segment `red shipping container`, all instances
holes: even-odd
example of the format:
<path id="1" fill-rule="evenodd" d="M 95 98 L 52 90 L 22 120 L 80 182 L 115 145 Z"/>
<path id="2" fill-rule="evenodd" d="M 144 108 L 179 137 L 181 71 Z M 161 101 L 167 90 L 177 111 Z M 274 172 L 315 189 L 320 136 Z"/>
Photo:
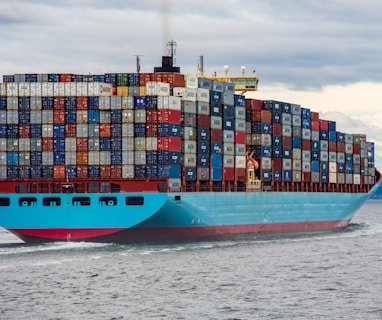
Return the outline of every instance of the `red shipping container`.
<path id="1" fill-rule="evenodd" d="M 320 125 L 319 121 L 312 121 L 311 124 L 311 130 L 314 131 L 319 131 L 320 129 Z"/>
<path id="2" fill-rule="evenodd" d="M 173 73 L 173 84 L 172 82 L 173 87 L 184 87 L 185 85 L 184 74 Z"/>
<path id="3" fill-rule="evenodd" d="M 329 123 L 327 120 L 324 120 L 320 119 L 319 122 L 320 126 L 320 130 L 328 130 L 329 126 L 328 127 Z"/>
<path id="4" fill-rule="evenodd" d="M 158 123 L 167 123 L 180 124 L 181 120 L 181 111 L 177 110 L 160 109 L 157 113 L 157 119 Z"/>
<path id="5" fill-rule="evenodd" d="M 88 177 L 88 166 L 83 166 L 79 165 L 81 166 L 77 166 L 77 178 L 82 179 L 87 179 Z"/>
<path id="6" fill-rule="evenodd" d="M 104 137 L 108 137 L 112 136 L 110 134 L 110 124 L 102 123 L 101 125 L 100 123 L 99 130 L 99 135 L 101 138 Z"/>
<path id="7" fill-rule="evenodd" d="M 112 95 L 117 95 L 117 87 L 115 86 L 113 86 L 112 93 Z"/>
<path id="8" fill-rule="evenodd" d="M 337 143 L 335 142 L 329 142 L 329 151 L 332 152 L 336 152 L 337 150 Z"/>
<path id="9" fill-rule="evenodd" d="M 65 124 L 65 110 L 54 110 L 53 113 L 53 122 L 56 124 Z"/>
<path id="10" fill-rule="evenodd" d="M 275 135 L 281 135 L 282 133 L 282 124 L 277 123 L 273 123 L 272 128 L 272 133 Z"/>
<path id="11" fill-rule="evenodd" d="M 246 142 L 246 133 L 244 132 L 239 131 L 235 131 L 235 143 L 240 144 L 245 144 Z"/>
<path id="12" fill-rule="evenodd" d="M 198 118 L 197 123 L 199 128 L 209 128 L 210 126 L 210 116 L 208 115 L 198 115 Z"/>
<path id="13" fill-rule="evenodd" d="M 103 179 L 109 179 L 110 177 L 111 172 L 110 167 L 109 165 L 101 165 L 100 168 L 100 178 Z"/>
<path id="14" fill-rule="evenodd" d="M 282 147 L 287 148 L 291 148 L 292 146 L 292 138 L 287 136 L 283 136 L 282 139 Z"/>
<path id="15" fill-rule="evenodd" d="M 223 171 L 223 180 L 226 181 L 234 181 L 235 175 L 235 169 L 233 168 L 224 168 Z"/>
<path id="16" fill-rule="evenodd" d="M 210 132 L 211 142 L 222 142 L 223 138 L 223 133 L 221 129 L 211 129 Z"/>
<path id="17" fill-rule="evenodd" d="M 262 110 L 263 102 L 262 100 L 252 99 L 246 99 L 246 109 L 255 110 Z"/>
<path id="18" fill-rule="evenodd" d="M 77 138 L 76 141 L 76 151 L 88 151 L 88 138 Z"/>
<path id="19" fill-rule="evenodd" d="M 314 121 L 319 121 L 319 113 L 317 112 L 311 112 L 311 120 Z"/>
<path id="20" fill-rule="evenodd" d="M 66 124 L 65 129 L 65 137 L 76 137 L 76 129 L 77 125 L 75 124 Z"/>
<path id="21" fill-rule="evenodd" d="M 360 154 L 361 149 L 361 145 L 359 144 L 353 144 L 353 154 Z"/>
<path id="22" fill-rule="evenodd" d="M 169 151 L 181 151 L 181 147 L 182 143 L 181 142 L 181 138 L 175 137 L 170 137 L 169 140 Z"/>
<path id="23" fill-rule="evenodd" d="M 114 179 L 121 178 L 122 176 L 122 166 L 120 165 L 111 165 L 110 168 L 110 177 Z"/>
<path id="24" fill-rule="evenodd" d="M 53 168 L 54 179 L 65 179 L 66 177 L 66 173 L 65 166 L 63 165 L 55 165 Z"/>
<path id="25" fill-rule="evenodd" d="M 343 152 L 341 153 L 345 152 L 345 142 L 337 142 L 337 152 Z"/>
<path id="26" fill-rule="evenodd" d="M 60 74 L 60 82 L 72 82 L 72 74 Z"/>
<path id="27" fill-rule="evenodd" d="M 83 97 L 84 96 L 80 97 L 77 97 L 76 100 L 76 109 L 79 110 L 88 110 L 88 97 Z"/>
<path id="28" fill-rule="evenodd" d="M 303 172 L 302 175 L 302 182 L 311 182 L 311 174 L 309 173 Z"/>
<path id="29" fill-rule="evenodd" d="M 30 138 L 30 125 L 28 124 L 22 124 L 24 125 L 19 125 L 19 138 Z"/>
<path id="30" fill-rule="evenodd" d="M 272 161 L 272 169 L 281 170 L 282 168 L 282 158 L 273 158 Z"/>
<path id="31" fill-rule="evenodd" d="M 246 181 L 246 169 L 244 168 L 235 168 L 235 180 L 240 181 Z"/>
<path id="32" fill-rule="evenodd" d="M 265 110 L 252 110 L 251 113 L 251 120 L 254 122 L 272 122 L 272 116 L 271 111 Z"/>
<path id="33" fill-rule="evenodd" d="M 65 97 L 54 97 L 53 102 L 55 111 L 56 110 L 64 110 L 65 108 Z"/>
<path id="34" fill-rule="evenodd" d="M 145 86 L 147 82 L 153 81 L 152 80 L 152 75 L 154 74 L 150 73 L 140 73 L 139 76 L 139 85 L 141 86 Z"/>
<path id="35" fill-rule="evenodd" d="M 153 76 L 153 81 L 160 82 L 164 81 L 162 79 L 162 74 L 160 73 L 154 73 Z"/>
<path id="36" fill-rule="evenodd" d="M 53 140 L 54 142 L 53 138 L 42 138 L 42 151 L 53 151 Z"/>
<path id="37" fill-rule="evenodd" d="M 156 110 L 146 110 L 146 123 L 157 123 L 158 121 L 158 111 Z"/>
<path id="38" fill-rule="evenodd" d="M 157 136 L 158 126 L 157 124 L 151 123 L 146 125 L 146 136 L 149 137 L 155 137 Z"/>
<path id="39" fill-rule="evenodd" d="M 311 150 L 311 140 L 302 139 L 301 142 L 302 140 L 302 150 Z"/>

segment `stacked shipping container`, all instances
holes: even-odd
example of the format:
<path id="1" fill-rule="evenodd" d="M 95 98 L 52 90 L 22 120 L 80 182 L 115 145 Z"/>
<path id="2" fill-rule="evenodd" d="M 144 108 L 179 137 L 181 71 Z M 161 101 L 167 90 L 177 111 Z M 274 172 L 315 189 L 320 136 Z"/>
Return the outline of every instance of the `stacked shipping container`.
<path id="1" fill-rule="evenodd" d="M 173 73 L 120 73 L 100 75 L 47 74 L 20 74 L 4 76 L 0 89 L 0 179 L 152 179 L 167 179 L 173 191 L 189 185 L 189 190 L 201 190 L 220 184 L 223 188 L 226 183 L 246 184 L 246 153 L 252 154 L 260 165 L 257 174 L 263 183 L 270 185 L 289 183 L 373 185 L 374 181 L 374 144 L 366 141 L 365 135 L 354 135 L 338 132 L 335 122 L 320 119 L 318 114 L 300 106 L 283 102 L 248 99 L 234 93 L 234 84 Z"/>

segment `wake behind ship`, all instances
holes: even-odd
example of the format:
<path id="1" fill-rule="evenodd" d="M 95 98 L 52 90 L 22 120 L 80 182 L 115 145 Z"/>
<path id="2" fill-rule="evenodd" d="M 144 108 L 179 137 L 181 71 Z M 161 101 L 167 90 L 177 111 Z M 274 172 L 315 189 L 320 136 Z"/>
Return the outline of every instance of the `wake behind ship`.
<path id="1" fill-rule="evenodd" d="M 337 129 L 336 122 L 321 119 L 318 113 L 296 104 L 271 100 L 247 99 L 236 91 L 257 90 L 257 77 L 211 78 L 180 73 L 180 68 L 173 66 L 172 55 L 163 57 L 162 64 L 151 73 L 110 73 L 98 75 L 60 74 L 17 74 L 4 76 L 0 88 L 0 225 L 27 242 L 62 241 L 96 241 L 126 243 L 154 243 L 270 236 L 343 230 L 363 203 L 374 193 L 381 176 L 374 166 L 374 143 L 367 140 L 364 134 L 345 133 Z"/>

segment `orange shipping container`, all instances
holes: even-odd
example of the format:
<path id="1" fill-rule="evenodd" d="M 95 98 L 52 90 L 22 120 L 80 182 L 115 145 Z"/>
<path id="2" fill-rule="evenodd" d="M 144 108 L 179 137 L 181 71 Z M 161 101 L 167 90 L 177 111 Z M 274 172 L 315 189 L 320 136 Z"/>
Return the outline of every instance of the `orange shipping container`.
<path id="1" fill-rule="evenodd" d="M 81 166 L 77 166 L 77 178 L 83 179 L 87 179 L 88 177 L 88 166 L 83 166 L 79 165 Z"/>
<path id="2" fill-rule="evenodd" d="M 111 170 L 109 165 L 104 165 L 100 166 L 100 178 L 103 179 L 109 179 L 111 176 Z"/>
<path id="3" fill-rule="evenodd" d="M 127 86 L 117 86 L 117 95 L 120 96 L 128 96 L 129 94 L 129 87 Z"/>
<path id="4" fill-rule="evenodd" d="M 72 82 L 72 74 L 60 74 L 60 82 Z"/>
<path id="5" fill-rule="evenodd" d="M 53 101 L 54 109 L 57 110 L 64 110 L 65 108 L 65 97 L 54 97 Z"/>
<path id="6" fill-rule="evenodd" d="M 42 151 L 53 151 L 53 138 L 42 138 Z"/>
<path id="7" fill-rule="evenodd" d="M 88 151 L 88 138 L 77 138 L 76 141 L 76 151 Z"/>
<path id="8" fill-rule="evenodd" d="M 142 86 L 146 86 L 146 83 L 152 81 L 153 81 L 153 73 L 140 73 L 139 76 L 139 85 Z"/>
<path id="9" fill-rule="evenodd" d="M 54 171 L 54 179 L 65 179 L 66 177 L 66 173 L 65 166 L 63 165 L 55 165 L 53 169 Z"/>
<path id="10" fill-rule="evenodd" d="M 77 165 L 87 165 L 88 163 L 88 152 L 86 152 L 80 151 L 82 152 L 77 152 L 76 155 L 76 161 Z"/>
<path id="11" fill-rule="evenodd" d="M 53 113 L 53 122 L 56 124 L 65 124 L 65 110 L 54 110 Z"/>
<path id="12" fill-rule="evenodd" d="M 77 110 L 88 110 L 88 97 L 85 97 L 81 96 L 76 98 L 76 106 Z"/>
<path id="13" fill-rule="evenodd" d="M 110 124 L 102 123 L 101 125 L 100 123 L 99 133 L 100 137 L 110 137 Z"/>
<path id="14" fill-rule="evenodd" d="M 66 124 L 65 129 L 65 137 L 76 137 L 76 126 L 77 128 L 76 124 Z"/>

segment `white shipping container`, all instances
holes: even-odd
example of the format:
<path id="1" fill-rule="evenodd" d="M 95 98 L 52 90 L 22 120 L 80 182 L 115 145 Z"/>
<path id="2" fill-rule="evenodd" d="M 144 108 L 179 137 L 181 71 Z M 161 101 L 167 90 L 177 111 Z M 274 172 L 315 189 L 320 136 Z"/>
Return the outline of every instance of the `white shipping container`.
<path id="1" fill-rule="evenodd" d="M 94 82 L 89 82 L 88 85 L 88 95 L 91 96 L 112 96 L 113 92 L 113 88 L 112 84 L 108 83 Z"/>
<path id="2" fill-rule="evenodd" d="M 56 96 L 65 96 L 65 83 L 63 82 L 54 82 L 53 85 L 53 95 Z"/>
<path id="3" fill-rule="evenodd" d="M 65 165 L 75 165 L 77 164 L 76 160 L 77 162 L 77 155 L 75 151 L 68 151 L 70 152 L 65 152 Z"/>
<path id="4" fill-rule="evenodd" d="M 246 145 L 244 144 L 235 144 L 235 155 L 240 156 L 245 156 L 246 152 Z"/>
<path id="5" fill-rule="evenodd" d="M 200 114 L 205 115 L 209 115 L 210 113 L 210 108 L 209 103 L 203 102 L 197 102 L 197 113 Z"/>
<path id="6" fill-rule="evenodd" d="M 184 95 L 184 87 L 174 87 L 173 90 L 173 96 L 179 97 L 183 97 Z"/>
<path id="7" fill-rule="evenodd" d="M 28 152 L 19 152 L 19 165 L 23 165 L 28 166 L 30 165 L 30 153 Z"/>
<path id="8" fill-rule="evenodd" d="M 235 119 L 235 130 L 237 131 L 244 132 L 246 131 L 246 127 L 245 120 L 241 119 Z"/>
<path id="9" fill-rule="evenodd" d="M 123 123 L 122 126 L 122 134 L 123 138 L 128 137 L 134 137 L 134 124 L 132 123 Z"/>
<path id="10" fill-rule="evenodd" d="M 16 138 L 8 138 L 7 141 L 7 151 L 18 151 L 18 144 L 19 140 Z"/>
<path id="11" fill-rule="evenodd" d="M 120 96 L 111 96 L 110 99 L 110 108 L 113 110 L 121 110 L 122 108 L 122 97 Z"/>
<path id="12" fill-rule="evenodd" d="M 146 122 L 146 110 L 144 109 L 136 109 L 138 110 L 134 110 L 134 115 L 135 123 L 141 123 L 145 124 Z"/>
<path id="13" fill-rule="evenodd" d="M 134 111 L 136 110 L 122 110 L 122 123 L 124 124 L 129 123 L 133 123 L 134 121 Z"/>
<path id="14" fill-rule="evenodd" d="M 11 96 L 15 97 L 18 96 L 18 83 L 14 83 L 8 82 L 10 83 L 6 83 L 6 94 L 9 98 Z"/>
<path id="15" fill-rule="evenodd" d="M 246 157 L 244 156 L 235 156 L 235 167 L 238 168 L 246 168 Z"/>
<path id="16" fill-rule="evenodd" d="M 99 165 L 100 163 L 100 152 L 98 151 L 88 151 L 88 165 Z"/>
<path id="17" fill-rule="evenodd" d="M 211 116 L 211 128 L 214 129 L 222 129 L 222 117 L 216 116 Z"/>
<path id="18" fill-rule="evenodd" d="M 228 155 L 224 155 L 223 158 L 223 167 L 228 168 L 234 168 L 234 156 Z"/>
<path id="19" fill-rule="evenodd" d="M 210 90 L 201 88 L 198 88 L 197 91 L 197 101 L 206 102 L 210 102 Z"/>
<path id="20" fill-rule="evenodd" d="M 134 178 L 135 170 L 134 165 L 123 165 L 122 168 L 122 178 Z"/>
<path id="21" fill-rule="evenodd" d="M 0 179 L 3 180 L 7 178 L 7 166 L 0 166 Z"/>
<path id="22" fill-rule="evenodd" d="M 193 102 L 197 101 L 197 89 L 185 88 L 184 90 L 184 94 L 182 98 L 183 101 L 189 101 Z"/>
<path id="23" fill-rule="evenodd" d="M 169 83 L 157 82 L 157 95 L 160 96 L 169 96 L 170 94 L 170 85 Z"/>
<path id="24" fill-rule="evenodd" d="M 337 173 L 331 172 L 329 172 L 329 183 L 337 183 Z"/>
<path id="25" fill-rule="evenodd" d="M 41 97 L 31 97 L 30 100 L 30 109 L 33 110 L 41 110 L 42 108 L 42 102 Z"/>
<path id="26" fill-rule="evenodd" d="M 110 97 L 106 96 L 107 97 L 99 97 L 99 109 L 102 110 L 109 110 L 110 108 Z"/>
<path id="27" fill-rule="evenodd" d="M 121 108 L 124 110 L 133 110 L 134 108 L 134 97 L 132 96 L 122 96 L 121 99 Z"/>
<path id="28" fill-rule="evenodd" d="M 26 82 L 20 82 L 18 85 L 19 92 L 18 95 L 22 97 L 29 96 L 30 96 L 30 83 Z"/>
<path id="29" fill-rule="evenodd" d="M 45 124 L 52 124 L 53 122 L 53 110 L 42 110 L 42 123 Z"/>
<path id="30" fill-rule="evenodd" d="M 231 130 L 223 130 L 223 142 L 234 143 L 235 139 L 235 132 Z"/>
<path id="31" fill-rule="evenodd" d="M 89 138 L 88 141 L 88 150 L 91 151 L 98 151 L 99 149 L 99 138 Z"/>
<path id="32" fill-rule="evenodd" d="M 183 160 L 185 168 L 186 167 L 196 167 L 197 165 L 197 157 L 196 153 L 184 153 Z"/>
<path id="33" fill-rule="evenodd" d="M 198 87 L 198 79 L 196 75 L 190 74 L 186 74 L 185 77 L 185 86 L 186 88 L 197 89 Z"/>
<path id="34" fill-rule="evenodd" d="M 157 149 L 157 137 L 147 137 L 146 140 L 146 150 L 151 151 L 156 151 Z"/>
<path id="35" fill-rule="evenodd" d="M 197 149 L 196 146 L 196 141 L 188 140 L 183 140 L 183 146 L 182 151 L 185 153 L 195 153 Z"/>
<path id="36" fill-rule="evenodd" d="M 42 122 L 42 114 L 40 110 L 31 110 L 30 113 L 30 123 L 33 124 L 41 124 Z"/>
<path id="37" fill-rule="evenodd" d="M 243 107 L 239 106 L 235 106 L 235 117 L 236 119 L 240 119 L 245 121 L 246 119 L 246 109 Z"/>
<path id="38" fill-rule="evenodd" d="M 159 98 L 158 96 L 157 103 L 157 108 L 160 109 L 169 109 L 169 97 L 167 96 L 160 96 Z"/>
<path id="39" fill-rule="evenodd" d="M 68 152 L 72 151 L 76 151 L 76 138 L 72 137 L 66 137 L 65 140 L 65 151 Z"/>
<path id="40" fill-rule="evenodd" d="M 311 161 L 311 151 L 306 150 L 302 150 L 302 160 L 305 161 Z"/>
<path id="41" fill-rule="evenodd" d="M 19 138 L 19 151 L 28 152 L 30 151 L 30 138 Z"/>
<path id="42" fill-rule="evenodd" d="M 134 152 L 133 150 L 130 150 L 126 151 L 122 151 L 122 162 L 123 164 L 132 165 L 134 164 Z M 132 145 L 132 149 L 134 146 L 135 145 Z"/>
<path id="43" fill-rule="evenodd" d="M 4 83 L 0 83 L 0 96 L 6 96 L 6 84 Z"/>
<path id="44" fill-rule="evenodd" d="M 147 83 L 146 81 L 146 95 L 153 96 L 157 95 L 157 82 L 152 81 L 148 81 Z"/>
<path id="45" fill-rule="evenodd" d="M 100 112 L 100 123 L 103 124 L 111 123 L 111 116 L 110 111 L 102 110 Z"/>
<path id="46" fill-rule="evenodd" d="M 234 143 L 232 143 L 224 142 L 223 145 L 223 154 L 225 155 L 229 155 L 234 156 L 235 152 L 235 150 Z"/>
<path id="47" fill-rule="evenodd" d="M 137 165 L 146 165 L 146 151 L 134 151 L 134 163 Z"/>
<path id="48" fill-rule="evenodd" d="M 88 83 L 86 82 L 77 82 L 76 85 L 76 96 L 88 96 Z"/>
<path id="49" fill-rule="evenodd" d="M 296 170 L 301 171 L 302 167 L 302 163 L 301 160 L 293 160 L 293 170 Z"/>
<path id="50" fill-rule="evenodd" d="M 77 90 L 76 82 L 66 82 L 64 85 L 65 96 L 76 96 Z"/>
<path id="51" fill-rule="evenodd" d="M 0 110 L 0 124 L 6 124 L 7 122 L 7 111 L 5 110 Z"/>
<path id="52" fill-rule="evenodd" d="M 42 154 L 42 165 L 53 165 L 53 161 L 54 155 L 52 151 L 43 151 Z"/>
<path id="53" fill-rule="evenodd" d="M 182 101 L 180 97 L 169 96 L 169 100 L 168 107 L 170 110 L 176 110 L 181 111 L 181 101 Z"/>
<path id="54" fill-rule="evenodd" d="M 18 111 L 16 110 L 9 110 L 7 113 L 7 124 L 18 124 Z"/>
<path id="55" fill-rule="evenodd" d="M 7 97 L 7 110 L 18 110 L 18 97 Z"/>
<path id="56" fill-rule="evenodd" d="M 86 124 L 77 124 L 76 127 L 77 137 L 87 138 L 88 136 L 88 125 Z"/>
<path id="57" fill-rule="evenodd" d="M 311 162 L 309 161 L 302 161 L 302 172 L 306 173 L 310 173 L 311 171 Z"/>
<path id="58" fill-rule="evenodd" d="M 100 158 L 100 165 L 110 165 L 111 163 L 111 152 L 109 151 L 101 151 L 99 152 Z"/>
<path id="59" fill-rule="evenodd" d="M 0 151 L 7 151 L 7 139 L 5 138 L 0 138 Z"/>
<path id="60" fill-rule="evenodd" d="M 41 85 L 41 91 L 42 91 L 41 95 L 44 96 L 54 96 L 53 91 L 53 84 L 55 83 L 49 82 L 42 82 Z"/>
<path id="61" fill-rule="evenodd" d="M 282 135 L 285 136 L 291 137 L 292 135 L 292 130 L 291 125 L 287 124 L 283 124 L 282 127 Z"/>
<path id="62" fill-rule="evenodd" d="M 42 137 L 45 138 L 49 138 L 53 137 L 53 125 L 51 124 L 43 124 L 42 127 Z"/>
<path id="63" fill-rule="evenodd" d="M 353 182 L 355 185 L 359 185 L 361 182 L 361 175 L 359 174 L 353 174 Z"/>
<path id="64" fill-rule="evenodd" d="M 134 140 L 134 149 L 137 151 L 145 151 L 146 149 L 146 138 L 144 137 L 136 137 Z"/>
<path id="65" fill-rule="evenodd" d="M 2 166 L 7 165 L 7 153 L 5 152 L 0 152 L 0 165 Z"/>
<path id="66" fill-rule="evenodd" d="M 293 148 L 292 151 L 292 159 L 297 160 L 301 160 L 301 156 L 302 150 L 300 149 Z"/>
<path id="67" fill-rule="evenodd" d="M 77 124 L 84 124 L 88 123 L 88 111 L 84 110 L 78 110 L 80 111 L 76 111 L 76 120 Z"/>
<path id="68" fill-rule="evenodd" d="M 40 152 L 42 149 L 42 145 L 41 138 L 31 138 L 31 143 L 30 141 L 31 145 L 31 152 Z"/>

